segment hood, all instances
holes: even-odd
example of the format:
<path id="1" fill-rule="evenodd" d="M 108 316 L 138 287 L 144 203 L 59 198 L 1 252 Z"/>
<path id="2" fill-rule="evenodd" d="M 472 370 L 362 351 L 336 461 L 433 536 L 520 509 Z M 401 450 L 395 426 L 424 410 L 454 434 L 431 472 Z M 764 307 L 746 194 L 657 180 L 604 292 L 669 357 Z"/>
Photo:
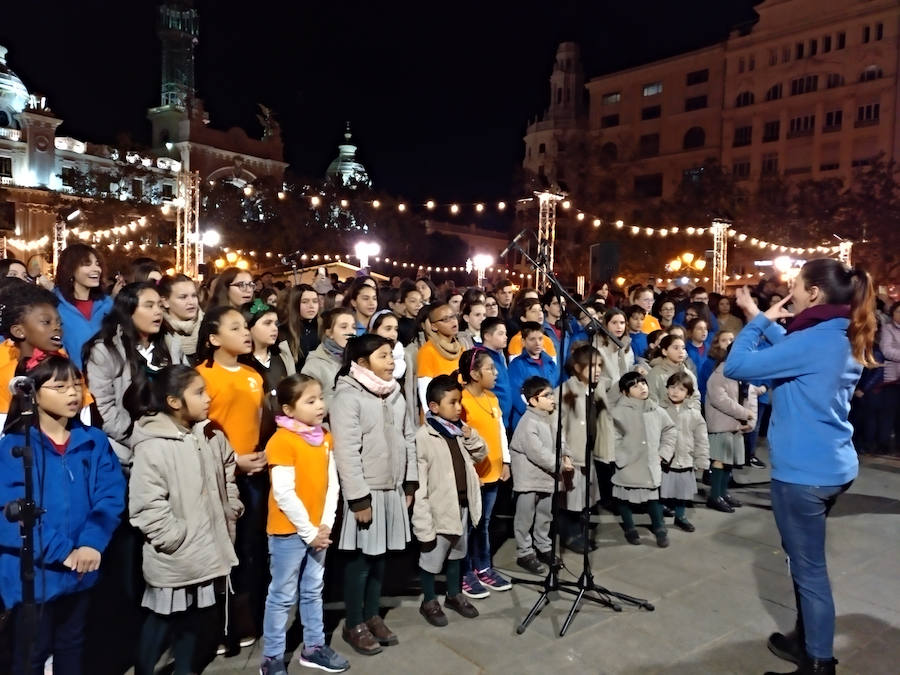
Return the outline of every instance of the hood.
<path id="1" fill-rule="evenodd" d="M 175 422 L 169 415 L 161 413 L 142 416 L 136 423 L 134 427 L 135 442 L 139 442 L 150 438 L 157 438 L 180 439 L 185 436 L 185 432 L 177 426 Z"/>
<path id="2" fill-rule="evenodd" d="M 658 407 L 656 403 L 650 398 L 642 400 L 631 398 L 623 395 L 616 404 L 617 407 L 623 407 L 632 409 L 643 413 L 644 412 L 652 411 Z"/>

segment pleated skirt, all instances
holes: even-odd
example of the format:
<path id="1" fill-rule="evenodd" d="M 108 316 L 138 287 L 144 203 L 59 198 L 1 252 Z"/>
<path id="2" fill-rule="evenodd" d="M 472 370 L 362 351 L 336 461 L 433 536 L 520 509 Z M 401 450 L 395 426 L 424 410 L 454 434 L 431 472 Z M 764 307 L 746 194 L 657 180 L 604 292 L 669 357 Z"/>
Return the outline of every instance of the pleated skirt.
<path id="1" fill-rule="evenodd" d="M 565 492 L 565 509 L 571 511 L 580 512 L 584 507 L 584 500 L 587 489 L 587 476 L 582 472 L 582 468 L 576 466 L 572 481 L 573 489 Z M 598 479 L 593 461 L 590 466 L 590 494 L 589 505 L 592 506 L 600 500 L 600 492 Z"/>
<path id="2" fill-rule="evenodd" d="M 368 555 L 380 555 L 389 550 L 404 550 L 411 539 L 409 515 L 402 486 L 392 490 L 371 490 L 372 520 L 366 527 L 359 527 L 346 499 L 344 501 L 342 529 L 338 543 L 339 550 L 359 550 Z"/>

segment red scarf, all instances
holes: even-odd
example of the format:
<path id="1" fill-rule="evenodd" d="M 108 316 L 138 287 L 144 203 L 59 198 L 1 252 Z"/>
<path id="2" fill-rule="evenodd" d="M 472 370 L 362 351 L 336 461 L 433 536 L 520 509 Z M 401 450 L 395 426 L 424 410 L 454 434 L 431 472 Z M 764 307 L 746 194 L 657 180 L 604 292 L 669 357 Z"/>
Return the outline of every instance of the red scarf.
<path id="1" fill-rule="evenodd" d="M 849 319 L 851 310 L 850 305 L 824 304 L 809 307 L 798 314 L 791 320 L 786 330 L 788 334 L 811 327 L 823 322 L 836 318 L 844 318 Z"/>

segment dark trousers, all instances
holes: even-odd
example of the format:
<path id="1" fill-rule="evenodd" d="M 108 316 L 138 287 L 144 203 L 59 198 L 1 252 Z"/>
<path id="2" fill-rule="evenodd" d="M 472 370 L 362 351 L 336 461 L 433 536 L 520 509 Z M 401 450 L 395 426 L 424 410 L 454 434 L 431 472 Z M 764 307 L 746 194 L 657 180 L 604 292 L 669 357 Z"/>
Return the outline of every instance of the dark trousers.
<path id="1" fill-rule="evenodd" d="M 53 675 L 80 675 L 84 672 L 83 663 L 86 619 L 90 603 L 88 590 L 62 596 L 37 608 L 32 639 L 28 640 L 25 615 L 21 604 L 13 612 L 14 639 L 13 658 L 13 675 L 43 675 L 45 662 L 52 654 L 54 658 Z M 30 647 L 30 663 L 26 665 L 25 660 Z"/>
<path id="2" fill-rule="evenodd" d="M 195 607 L 169 615 L 163 615 L 150 612 L 146 617 L 140 633 L 135 671 L 135 675 L 153 675 L 156 664 L 166 647 L 171 645 L 174 658 L 174 666 L 173 675 L 189 675 L 193 673 L 201 673 L 215 657 L 222 624 L 224 601 L 224 594 L 214 606 L 201 609 Z"/>
<path id="3" fill-rule="evenodd" d="M 266 472 L 250 475 L 239 475 L 236 481 L 245 513 L 237 520 L 235 548 L 239 563 L 232 573 L 234 593 L 229 614 L 227 642 L 230 646 L 236 645 L 239 640 L 246 637 L 258 637 L 261 632 L 267 586 L 269 582 L 267 534 L 266 530 L 269 478 Z"/>

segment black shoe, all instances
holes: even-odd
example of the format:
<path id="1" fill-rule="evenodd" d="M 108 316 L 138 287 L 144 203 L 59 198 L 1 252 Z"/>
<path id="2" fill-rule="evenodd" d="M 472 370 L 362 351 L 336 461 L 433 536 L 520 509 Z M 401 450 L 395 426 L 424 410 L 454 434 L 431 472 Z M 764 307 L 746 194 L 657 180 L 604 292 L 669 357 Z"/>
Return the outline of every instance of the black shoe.
<path id="1" fill-rule="evenodd" d="M 584 538 L 578 536 L 567 540 L 564 543 L 565 548 L 577 554 L 582 555 L 587 551 L 592 550 Z"/>
<path id="2" fill-rule="evenodd" d="M 654 533 L 658 547 L 665 548 L 669 546 L 669 542 L 666 529 L 655 530 Z"/>
<path id="3" fill-rule="evenodd" d="M 695 532 L 695 526 L 686 519 L 682 519 L 676 518 L 674 521 L 674 525 L 680 529 L 686 532 Z"/>
<path id="4" fill-rule="evenodd" d="M 804 656 L 803 660 L 797 670 L 793 671 L 790 675 L 835 675 L 837 660 L 833 658 L 829 659 L 812 659 Z M 769 670 L 765 675 L 784 675 Z"/>
<path id="5" fill-rule="evenodd" d="M 725 513 L 733 513 L 734 509 L 721 497 L 713 499 L 714 498 L 708 498 L 706 504 L 708 508 Z"/>
<path id="6" fill-rule="evenodd" d="M 552 556 L 552 551 L 537 551 L 536 556 L 537 560 L 544 564 L 549 565 L 561 566 L 563 562 L 561 558 Z"/>
<path id="7" fill-rule="evenodd" d="M 726 503 L 733 508 L 739 508 L 743 506 L 743 503 L 739 500 L 731 496 L 731 495 L 727 493 L 722 497 Z"/>
<path id="8" fill-rule="evenodd" d="M 795 664 L 799 665 L 805 656 L 805 648 L 795 629 L 786 635 L 777 632 L 770 635 L 767 642 L 768 649 L 777 657 Z"/>
<path id="9" fill-rule="evenodd" d="M 667 518 L 670 517 L 674 516 L 674 510 L 671 508 L 667 506 L 663 506 L 663 516 Z"/>
<path id="10" fill-rule="evenodd" d="M 537 557 L 533 555 L 517 558 L 516 563 L 523 569 L 533 574 L 540 576 L 545 575 L 548 571 L 547 567 L 538 561 Z"/>
<path id="11" fill-rule="evenodd" d="M 641 543 L 640 537 L 638 531 L 635 529 L 628 529 L 630 530 L 625 530 L 624 534 L 627 542 L 633 545 L 640 545 Z"/>
<path id="12" fill-rule="evenodd" d="M 765 462 L 756 457 L 751 457 L 748 463 L 749 466 L 757 468 L 766 468 L 767 466 Z"/>
<path id="13" fill-rule="evenodd" d="M 594 551 L 598 549 L 599 548 L 599 544 L 596 538 L 591 538 L 589 541 L 589 545 L 590 551 Z"/>

